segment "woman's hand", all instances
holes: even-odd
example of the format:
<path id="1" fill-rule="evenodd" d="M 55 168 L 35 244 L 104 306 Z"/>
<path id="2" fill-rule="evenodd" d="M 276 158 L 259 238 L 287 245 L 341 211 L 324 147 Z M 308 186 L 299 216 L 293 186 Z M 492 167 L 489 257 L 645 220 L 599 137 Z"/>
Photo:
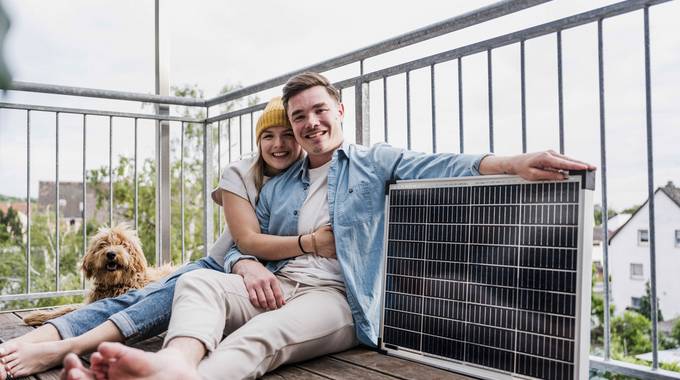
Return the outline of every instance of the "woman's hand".
<path id="1" fill-rule="evenodd" d="M 317 229 L 314 233 L 316 241 L 316 255 L 323 257 L 330 258 L 336 258 L 335 240 L 332 228 L 330 225 L 325 225 Z"/>

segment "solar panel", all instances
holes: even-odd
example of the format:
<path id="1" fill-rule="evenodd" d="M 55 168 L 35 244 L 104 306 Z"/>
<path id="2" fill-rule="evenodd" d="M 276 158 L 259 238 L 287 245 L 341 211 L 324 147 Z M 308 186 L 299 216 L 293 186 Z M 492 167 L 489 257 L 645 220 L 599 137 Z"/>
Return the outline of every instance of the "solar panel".
<path id="1" fill-rule="evenodd" d="M 389 185 L 386 192 L 385 255 L 379 349 L 387 353 L 486 379 L 549 379 L 553 380 L 586 379 L 588 375 L 591 269 L 593 172 L 583 172 L 559 182 L 528 182 L 516 176 L 489 176 L 434 180 L 400 181 Z"/>

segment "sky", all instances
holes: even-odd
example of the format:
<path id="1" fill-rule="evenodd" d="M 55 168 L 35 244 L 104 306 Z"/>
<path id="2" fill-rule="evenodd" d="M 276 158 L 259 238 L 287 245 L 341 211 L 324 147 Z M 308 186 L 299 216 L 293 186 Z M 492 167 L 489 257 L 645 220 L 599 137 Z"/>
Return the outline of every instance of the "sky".
<path id="1" fill-rule="evenodd" d="M 340 3 L 254 1 L 197 1 L 191 3 L 163 1 L 164 19 L 170 24 L 170 83 L 175 86 L 196 84 L 211 98 L 226 84 L 253 84 L 493 3 L 489 1 L 451 1 L 419 0 L 417 8 L 400 2 L 347 0 Z M 12 22 L 5 53 L 15 80 L 146 93 L 154 90 L 153 0 L 126 0 L 106 1 L 68 0 L 3 0 Z M 604 20 L 607 173 L 609 206 L 618 210 L 642 203 L 647 197 L 647 184 L 642 11 Z M 678 103 L 680 88 L 680 39 L 675 21 L 680 15 L 680 4 L 676 1 L 651 8 L 654 171 L 655 187 L 670 181 L 680 184 Z M 598 105 L 596 25 L 592 24 L 563 32 L 565 153 L 601 167 Z M 614 1 L 558 0 L 513 15 L 367 60 L 364 69 L 368 72 L 602 6 Z M 557 120 L 557 81 L 555 35 L 526 41 L 526 89 L 528 150 L 558 149 Z M 513 44 L 493 51 L 494 138 L 496 154 L 521 153 L 519 47 Z M 485 53 L 463 58 L 465 153 L 489 151 L 486 57 Z M 0 194 L 26 196 L 26 112 L 0 110 Z M 437 150 L 458 152 L 457 62 L 436 65 Z M 31 123 L 31 194 L 37 195 L 37 180 L 53 180 L 56 174 L 54 114 L 33 113 Z M 430 77 L 429 68 L 411 72 L 412 149 L 431 152 Z M 79 181 L 82 177 L 82 117 L 61 115 L 59 145 L 60 181 Z M 1 101 L 9 102 L 146 112 L 139 103 L 9 92 Z M 406 146 L 404 74 L 388 78 L 389 143 Z M 108 119 L 92 117 L 88 118 L 87 169 L 108 163 Z M 371 83 L 371 143 L 383 141 L 382 82 Z M 131 139 L 132 121 L 114 119 L 113 156 L 132 153 Z M 140 123 L 140 151 L 143 156 L 153 157 L 153 123 Z M 353 140 L 353 93 L 346 90 L 342 97 L 347 106 L 344 135 Z M 359 74 L 356 64 L 327 73 L 332 80 L 341 80 Z M 262 100 L 276 93 L 277 89 L 259 95 Z M 594 200 L 601 202 L 600 182 Z"/>

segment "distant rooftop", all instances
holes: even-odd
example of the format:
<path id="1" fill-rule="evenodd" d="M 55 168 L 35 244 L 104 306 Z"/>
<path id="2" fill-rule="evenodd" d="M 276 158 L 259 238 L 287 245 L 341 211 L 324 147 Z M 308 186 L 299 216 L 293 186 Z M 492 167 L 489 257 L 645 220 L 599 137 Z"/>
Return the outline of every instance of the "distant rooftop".
<path id="1" fill-rule="evenodd" d="M 667 195 L 680 207 L 680 188 L 674 186 L 673 182 L 669 181 L 665 186 L 660 189 Z"/>

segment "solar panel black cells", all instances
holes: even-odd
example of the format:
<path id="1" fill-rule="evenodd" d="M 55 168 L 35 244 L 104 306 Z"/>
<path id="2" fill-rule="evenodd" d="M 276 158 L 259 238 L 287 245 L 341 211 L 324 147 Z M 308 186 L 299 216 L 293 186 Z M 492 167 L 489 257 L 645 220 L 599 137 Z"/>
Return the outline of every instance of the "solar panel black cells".
<path id="1" fill-rule="evenodd" d="M 517 378 L 567 380 L 582 378 L 587 370 L 588 339 L 582 339 L 589 320 L 589 235 L 584 235 L 592 206 L 592 192 L 582 188 L 582 176 L 573 176 L 564 182 L 532 183 L 511 176 L 425 181 L 405 181 L 389 186 L 388 201 L 381 348 L 391 353 L 484 378 Z"/>

